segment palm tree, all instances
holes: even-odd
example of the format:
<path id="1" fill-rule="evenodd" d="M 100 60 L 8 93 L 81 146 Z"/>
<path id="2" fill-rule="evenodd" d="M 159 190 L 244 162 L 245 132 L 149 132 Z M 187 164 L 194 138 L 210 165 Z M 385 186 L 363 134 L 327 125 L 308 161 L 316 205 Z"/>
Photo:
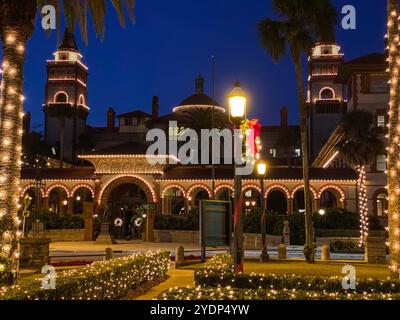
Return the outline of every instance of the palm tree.
<path id="1" fill-rule="evenodd" d="M 0 0 L 0 34 L 2 42 L 2 51 L 3 61 L 2 65 L 3 75 L 1 82 L 0 111 L 0 153 L 1 157 L 0 172 L 0 229 L 12 232 L 15 236 L 17 227 L 15 221 L 17 210 L 16 196 L 18 192 L 18 186 L 21 166 L 18 161 L 21 157 L 22 133 L 23 89 L 25 54 L 25 45 L 33 34 L 37 9 L 46 4 L 52 5 L 56 8 L 57 16 L 62 11 L 66 18 L 68 30 L 73 31 L 77 20 L 83 38 L 87 44 L 87 20 L 89 11 L 91 14 L 96 34 L 102 38 L 105 30 L 104 21 L 107 3 L 105 0 L 66 0 L 62 1 L 56 0 Z M 118 13 L 120 24 L 125 25 L 123 3 L 131 18 L 134 19 L 134 0 L 110 0 Z M 0 250 L 7 256 L 12 256 L 16 245 L 15 237 L 7 237 L 8 241 L 2 237 L 2 244 Z M 57 19 L 58 24 L 61 19 Z"/>
<path id="2" fill-rule="evenodd" d="M 388 132 L 388 159 L 387 163 L 388 169 L 387 181 L 388 197 L 388 224 L 389 242 L 390 264 L 390 272 L 392 278 L 399 278 L 400 248 L 400 220 L 399 216 L 400 208 L 399 196 L 397 190 L 400 190 L 399 170 L 398 163 L 400 159 L 399 137 L 398 133 L 399 121 L 400 91 L 399 70 L 398 61 L 400 54 L 398 47 L 399 43 L 399 0 L 387 0 L 387 9 L 388 31 L 387 38 L 388 42 L 390 82 L 390 116 Z"/>
<path id="3" fill-rule="evenodd" d="M 365 183 L 365 167 L 371 164 L 375 161 L 377 156 L 383 154 L 385 150 L 385 146 L 382 137 L 383 129 L 375 126 L 373 115 L 369 112 L 362 110 L 354 110 L 344 116 L 339 126 L 339 131 L 340 139 L 336 147 L 344 161 L 350 166 L 358 170 L 359 176 L 359 207 L 361 226 L 361 244 L 368 233 L 368 214 L 367 197 Z"/>
<path id="4" fill-rule="evenodd" d="M 65 127 L 65 126 L 67 119 L 71 119 L 73 116 L 73 110 L 67 105 L 59 104 L 49 109 L 49 116 L 53 117 L 58 119 L 60 128 L 60 136 L 59 141 L 60 145 L 59 150 L 59 165 L 61 169 L 63 166 L 64 147 Z"/>
<path id="5" fill-rule="evenodd" d="M 306 243 L 304 249 L 305 257 L 307 262 L 314 262 L 315 254 L 315 249 L 312 222 L 311 198 L 310 194 L 309 177 L 308 131 L 308 114 L 304 88 L 302 64 L 302 58 L 303 54 L 309 56 L 314 45 L 318 41 L 334 41 L 334 28 L 337 18 L 337 13 L 335 8 L 329 0 L 298 0 L 294 1 L 280 0 L 272 0 L 272 6 L 280 20 L 265 19 L 258 23 L 258 31 L 261 44 L 267 51 L 274 61 L 278 61 L 285 56 L 287 46 L 289 49 L 290 55 L 294 63 L 297 83 L 298 102 L 300 117 L 301 143 L 304 187 L 305 207 L 305 215 Z"/>

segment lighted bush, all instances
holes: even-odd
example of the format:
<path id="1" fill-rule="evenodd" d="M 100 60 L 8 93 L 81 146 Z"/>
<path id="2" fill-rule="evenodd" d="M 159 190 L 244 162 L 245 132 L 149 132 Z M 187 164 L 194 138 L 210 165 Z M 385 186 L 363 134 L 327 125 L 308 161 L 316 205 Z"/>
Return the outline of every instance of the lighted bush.
<path id="1" fill-rule="evenodd" d="M 129 290 L 138 288 L 152 281 L 162 279 L 166 274 L 169 264 L 169 253 L 154 252 L 145 254 L 137 254 L 121 258 L 98 262 L 93 263 L 89 266 L 73 270 L 65 271 L 57 275 L 56 282 L 56 288 L 53 290 L 45 290 L 40 288 L 40 283 L 36 281 L 28 286 L 19 286 L 5 287 L 0 290 L 0 300 L 32 300 L 36 299 L 41 300 L 110 300 L 119 299 L 125 297 Z"/>
<path id="2" fill-rule="evenodd" d="M 12 260 L 7 257 L 3 256 L 5 255 L 0 254 L 0 285 L 4 285 L 11 284 L 13 280 L 12 267 Z"/>
<path id="3" fill-rule="evenodd" d="M 204 288 L 199 287 L 195 288 L 176 288 L 167 290 L 161 293 L 158 297 L 159 300 L 400 300 L 400 294 L 394 293 L 367 293 L 321 292 L 305 290 L 294 290 L 284 289 L 279 291 L 271 289 L 267 290 L 259 289 L 234 289 L 230 287 L 220 288 Z"/>
<path id="4" fill-rule="evenodd" d="M 202 268 L 195 272 L 195 281 L 196 285 L 204 287 L 224 287 L 229 286 L 240 289 L 262 289 L 285 290 L 285 289 L 296 290 L 324 291 L 332 293 L 347 293 L 342 287 L 342 277 L 303 276 L 297 275 L 254 274 L 233 274 L 232 261 L 230 255 L 221 255 L 213 258 Z M 358 279 L 356 285 L 355 293 L 372 293 L 376 292 L 385 293 L 400 293 L 400 281 L 396 280 Z"/>

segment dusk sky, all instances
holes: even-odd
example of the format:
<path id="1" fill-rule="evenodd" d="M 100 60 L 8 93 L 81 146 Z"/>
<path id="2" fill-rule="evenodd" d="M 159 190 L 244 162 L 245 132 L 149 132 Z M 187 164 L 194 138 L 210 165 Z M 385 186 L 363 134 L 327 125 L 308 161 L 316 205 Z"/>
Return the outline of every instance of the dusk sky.
<path id="1" fill-rule="evenodd" d="M 88 124 L 98 126 L 105 125 L 107 107 L 111 106 L 119 113 L 140 109 L 151 113 L 152 95 L 159 95 L 162 115 L 167 113 L 183 99 L 194 92 L 194 79 L 200 73 L 206 78 L 206 93 L 211 94 L 211 78 L 210 55 L 216 54 L 216 100 L 226 106 L 226 96 L 232 88 L 234 81 L 239 80 L 250 96 L 249 107 L 249 116 L 259 118 L 262 124 L 273 124 L 279 122 L 279 108 L 285 104 L 289 109 L 290 123 L 298 123 L 295 76 L 292 61 L 286 58 L 276 65 L 260 46 L 257 36 L 256 25 L 263 17 L 272 17 L 271 0 L 169 0 L 137 0 L 136 23 L 123 29 L 119 25 L 113 7 L 108 10 L 104 43 L 96 38 L 91 27 L 89 34 L 89 47 L 85 47 L 77 34 L 78 44 L 90 73 L 88 86 L 90 114 Z M 334 4 L 341 10 L 344 5 L 351 4 L 357 8 L 357 31 L 347 31 L 338 26 L 337 39 L 347 60 L 369 53 L 383 51 L 385 30 L 386 2 L 381 0 L 334 0 Z M 42 104 L 44 100 L 46 73 L 46 60 L 51 59 L 57 44 L 56 35 L 46 36 L 38 21 L 36 30 L 28 45 L 25 79 L 25 110 L 32 113 L 32 128 L 43 122 Z"/>

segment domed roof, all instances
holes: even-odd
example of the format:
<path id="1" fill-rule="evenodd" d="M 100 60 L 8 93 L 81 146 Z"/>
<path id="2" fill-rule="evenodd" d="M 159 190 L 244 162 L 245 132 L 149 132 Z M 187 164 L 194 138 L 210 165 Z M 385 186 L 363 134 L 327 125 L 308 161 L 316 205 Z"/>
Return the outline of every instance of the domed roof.
<path id="1" fill-rule="evenodd" d="M 195 87 L 195 93 L 192 95 L 184 99 L 178 106 L 179 107 L 174 108 L 174 112 L 180 110 L 187 110 L 188 108 L 195 107 L 215 107 L 222 112 L 226 111 L 219 105 L 219 103 L 204 93 L 204 78 L 200 75 L 196 78 Z"/>
<path id="2" fill-rule="evenodd" d="M 215 106 L 219 106 L 218 102 L 217 102 L 207 95 L 203 93 L 196 93 L 192 95 L 183 100 L 180 104 L 180 106 L 191 105 L 202 105 Z"/>

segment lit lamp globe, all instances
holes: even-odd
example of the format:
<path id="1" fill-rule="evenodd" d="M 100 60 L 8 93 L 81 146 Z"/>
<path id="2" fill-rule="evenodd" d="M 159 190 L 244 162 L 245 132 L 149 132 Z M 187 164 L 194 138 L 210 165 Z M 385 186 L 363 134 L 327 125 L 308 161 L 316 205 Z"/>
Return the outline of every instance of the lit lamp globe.
<path id="1" fill-rule="evenodd" d="M 260 178 L 264 178 L 266 176 L 267 170 L 267 164 L 263 161 L 258 161 L 256 165 L 256 168 L 257 174 Z"/>
<path id="2" fill-rule="evenodd" d="M 234 87 L 234 88 L 229 95 L 229 118 L 232 124 L 240 124 L 243 119 L 246 115 L 247 98 L 245 93 L 242 89 L 240 85 L 240 82 L 235 82 Z"/>

